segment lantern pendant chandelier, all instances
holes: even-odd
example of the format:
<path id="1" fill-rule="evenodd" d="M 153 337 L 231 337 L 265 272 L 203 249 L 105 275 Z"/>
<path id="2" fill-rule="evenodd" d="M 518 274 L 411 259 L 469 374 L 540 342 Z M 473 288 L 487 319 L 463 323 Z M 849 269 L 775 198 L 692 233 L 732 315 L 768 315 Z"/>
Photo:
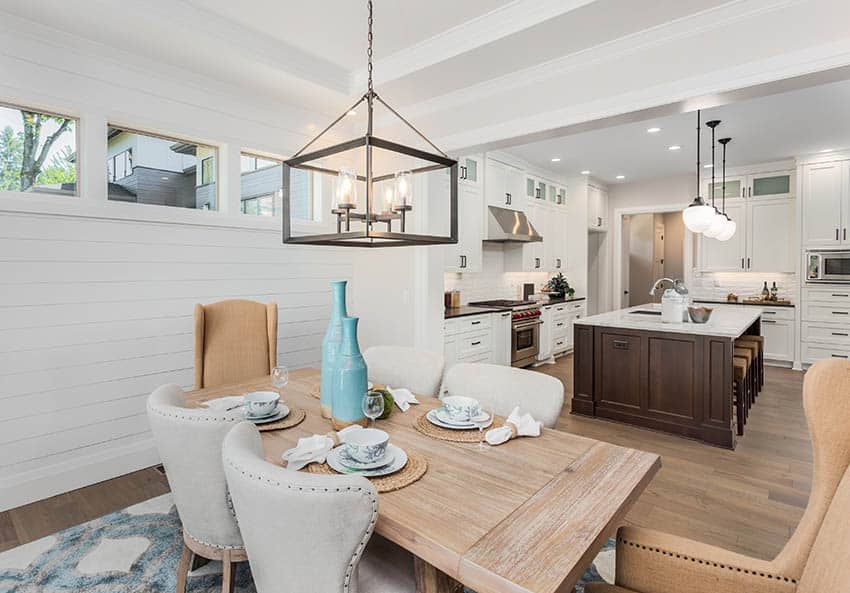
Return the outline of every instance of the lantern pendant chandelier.
<path id="1" fill-rule="evenodd" d="M 373 12 L 372 0 L 368 0 L 367 91 L 361 98 L 328 126 L 323 131 L 283 164 L 283 191 L 282 210 L 284 243 L 372 247 L 458 243 L 458 162 L 449 157 L 423 134 L 380 98 L 373 88 L 372 72 Z M 291 223 L 293 168 L 334 177 L 333 207 L 330 211 L 336 219 L 336 233 L 330 233 L 293 236 Z M 416 175 L 432 174 L 439 171 L 448 171 L 449 234 L 436 235 L 408 232 L 414 207 L 414 192 Z M 374 108 L 378 103 L 436 152 L 415 148 L 373 135 Z M 305 154 L 310 147 L 364 103 L 368 112 L 365 135 Z M 393 170 L 385 172 L 375 172 L 378 154 Z M 357 161 L 364 165 L 363 174 L 358 174 L 350 156 L 354 150 L 358 155 Z M 414 161 L 415 165 L 398 168 L 400 160 Z M 358 201 L 358 188 L 365 194 L 365 205 Z M 326 164 L 329 160 L 346 164 L 336 167 Z M 417 212 L 422 204 L 421 195 L 417 202 Z M 432 210 L 437 207 L 436 203 L 427 205 Z M 376 188 L 380 189 L 381 196 L 376 195 Z M 430 176 L 426 183 L 436 178 Z"/>

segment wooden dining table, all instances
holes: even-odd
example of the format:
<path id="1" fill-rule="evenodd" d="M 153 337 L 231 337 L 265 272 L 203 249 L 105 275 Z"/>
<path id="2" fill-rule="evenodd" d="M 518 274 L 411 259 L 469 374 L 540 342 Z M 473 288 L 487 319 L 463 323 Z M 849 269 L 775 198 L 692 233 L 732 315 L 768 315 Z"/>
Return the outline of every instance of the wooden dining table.
<path id="1" fill-rule="evenodd" d="M 415 450 L 427 457 L 428 469 L 422 478 L 400 490 L 379 494 L 379 518 L 374 531 L 413 553 L 417 593 L 455 593 L 464 585 L 479 593 L 541 593 L 570 592 L 660 467 L 660 459 L 657 455 L 546 428 L 538 438 L 517 438 L 499 446 L 480 449 L 476 443 L 454 443 L 435 439 L 418 432 L 413 424 L 417 416 L 441 405 L 437 398 L 417 396 L 420 402 L 405 413 L 396 408 L 388 419 L 378 421 L 376 426 L 388 432 L 392 442 L 406 450 Z M 299 438 L 331 431 L 330 421 L 321 418 L 319 401 L 312 394 L 321 377 L 317 368 L 292 371 L 282 399 L 307 411 L 305 421 L 291 428 L 261 433 L 267 461 L 282 466 L 281 453 L 297 444 Z M 272 388 L 269 376 L 233 385 L 198 390 L 187 394 L 191 406 L 213 398 Z"/>

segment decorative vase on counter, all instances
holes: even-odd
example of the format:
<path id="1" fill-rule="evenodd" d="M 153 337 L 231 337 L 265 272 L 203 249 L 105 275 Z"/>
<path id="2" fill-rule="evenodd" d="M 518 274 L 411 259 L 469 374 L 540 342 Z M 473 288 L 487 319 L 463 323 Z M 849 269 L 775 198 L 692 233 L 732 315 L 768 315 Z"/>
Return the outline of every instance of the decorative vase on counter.
<path id="1" fill-rule="evenodd" d="M 363 399 L 367 391 L 367 366 L 359 348 L 357 333 L 358 317 L 342 317 L 342 343 L 336 357 L 336 362 L 333 369 L 333 384 L 332 421 L 334 430 L 339 430 L 353 424 L 359 424 L 366 427 L 367 421 L 362 408 Z"/>
<path id="2" fill-rule="evenodd" d="M 332 281 L 331 285 L 332 291 L 332 313 L 322 344 L 321 375 L 321 385 L 320 390 L 321 412 L 322 417 L 330 419 L 332 415 L 332 409 L 334 390 L 333 371 L 338 353 L 342 342 L 342 319 L 347 316 L 346 303 L 346 291 L 347 281 Z"/>

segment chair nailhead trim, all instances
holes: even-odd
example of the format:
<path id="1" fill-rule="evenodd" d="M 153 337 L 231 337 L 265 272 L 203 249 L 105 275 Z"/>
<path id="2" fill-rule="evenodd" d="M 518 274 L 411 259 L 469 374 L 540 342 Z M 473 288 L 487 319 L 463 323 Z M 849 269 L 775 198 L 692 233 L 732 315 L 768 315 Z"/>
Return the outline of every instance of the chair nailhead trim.
<path id="1" fill-rule="evenodd" d="M 763 578 L 797 584 L 797 580 L 779 575 L 773 575 L 769 573 L 759 572 L 743 568 L 732 566 L 717 562 L 700 559 L 674 552 L 667 551 L 662 549 L 626 540 L 619 536 L 616 541 L 625 545 L 643 550 L 700 564 L 746 574 Z"/>
<path id="2" fill-rule="evenodd" d="M 179 420 L 194 422 L 214 422 L 235 423 L 243 421 L 245 419 L 238 416 L 215 416 L 210 413 L 206 414 L 188 415 L 178 413 L 170 412 L 165 409 L 148 405 L 147 409 L 151 412 L 163 417 L 171 418 Z M 212 412 L 207 408 L 200 408 L 195 411 L 202 412 Z"/>
<path id="3" fill-rule="evenodd" d="M 256 480 L 277 487 L 285 487 L 289 490 L 303 491 L 316 493 L 343 492 L 352 492 L 370 495 L 370 501 L 372 509 L 370 521 L 349 563 L 344 576 L 344 593 L 349 591 L 351 576 L 374 530 L 378 514 L 378 500 L 376 496 L 371 496 L 371 492 L 359 487 L 348 486 L 344 488 L 337 487 L 332 489 L 327 487 L 320 488 L 282 484 L 280 482 L 259 476 L 247 471 L 229 458 L 224 459 L 231 467 L 250 479 Z"/>
<path id="4" fill-rule="evenodd" d="M 187 531 L 186 534 L 189 538 L 198 543 L 208 547 L 217 549 L 226 550 L 244 550 L 244 547 L 238 546 L 228 546 L 217 544 L 210 543 L 195 537 Z"/>

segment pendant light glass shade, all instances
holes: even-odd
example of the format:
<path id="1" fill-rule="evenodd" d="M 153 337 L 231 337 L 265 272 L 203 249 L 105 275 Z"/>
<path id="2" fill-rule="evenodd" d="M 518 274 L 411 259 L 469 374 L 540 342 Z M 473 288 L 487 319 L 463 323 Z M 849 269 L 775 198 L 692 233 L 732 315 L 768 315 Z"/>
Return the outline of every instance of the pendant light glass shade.
<path id="1" fill-rule="evenodd" d="M 735 222 L 731 219 L 727 219 L 724 228 L 715 238 L 719 241 L 724 242 L 732 238 L 736 231 L 737 226 Z"/>
<path id="2" fill-rule="evenodd" d="M 705 204 L 701 197 L 697 197 L 688 207 L 684 209 L 682 215 L 685 226 L 692 232 L 697 233 L 701 233 L 708 229 L 714 218 L 715 210 L 710 206 Z"/>
<path id="3" fill-rule="evenodd" d="M 728 220 L 726 216 L 722 214 L 715 208 L 713 217 L 709 226 L 705 231 L 703 231 L 704 236 L 711 238 L 716 238 L 725 229 Z"/>

